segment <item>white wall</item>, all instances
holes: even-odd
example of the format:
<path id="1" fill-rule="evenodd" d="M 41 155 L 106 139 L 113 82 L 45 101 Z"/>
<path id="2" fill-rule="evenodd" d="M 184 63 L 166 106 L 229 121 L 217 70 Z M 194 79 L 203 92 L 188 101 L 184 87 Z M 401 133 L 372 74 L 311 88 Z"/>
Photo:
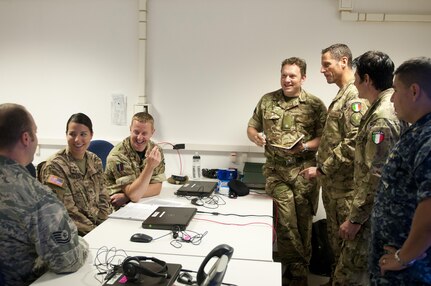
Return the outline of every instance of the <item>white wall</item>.
<path id="1" fill-rule="evenodd" d="M 320 50 L 336 42 L 344 42 L 350 46 L 355 56 L 373 48 L 387 52 L 398 66 L 403 60 L 416 56 L 431 56 L 431 23 L 386 23 L 341 21 L 336 0 L 149 0 L 147 6 L 147 49 L 146 92 L 156 123 L 156 142 L 186 143 L 187 150 L 181 150 L 183 168 L 186 174 L 191 174 L 192 155 L 196 149 L 201 153 L 203 168 L 224 168 L 229 166 L 229 155 L 231 151 L 246 153 L 250 161 L 263 161 L 262 152 L 247 140 L 245 131 L 248 120 L 259 98 L 265 93 L 279 88 L 280 63 L 286 57 L 299 56 L 308 61 L 308 77 L 304 88 L 322 98 L 327 105 L 337 91 L 335 86 L 327 84 L 320 72 Z M 63 146 L 66 119 L 74 112 L 84 112 L 94 120 L 95 138 L 103 138 L 115 143 L 128 135 L 128 126 L 115 126 L 110 122 L 112 94 L 124 94 L 128 99 L 127 116 L 128 121 L 143 85 L 139 70 L 138 15 L 138 0 L 0 0 L 0 101 L 23 103 L 33 114 L 38 125 L 38 137 L 45 142 L 35 160 L 36 164 Z M 388 7 L 402 13 L 406 7 L 395 8 L 405 0 L 388 0 L 384 6 L 381 0 L 360 0 L 357 9 L 363 12 L 384 12 Z M 167 174 L 179 173 L 179 159 L 175 151 L 166 150 Z M 416 11 L 406 11 L 410 13 L 421 12 L 431 14 L 430 1 L 412 0 L 407 8 L 416 7 Z"/>
<path id="2" fill-rule="evenodd" d="M 258 100 L 265 93 L 279 88 L 280 63 L 283 59 L 293 56 L 303 57 L 308 63 L 307 78 L 304 88 L 320 97 L 328 105 L 337 91 L 336 85 L 328 85 L 320 71 L 320 51 L 333 43 L 342 42 L 350 46 L 355 57 L 371 49 L 382 50 L 391 56 L 396 65 L 413 56 L 430 56 L 431 36 L 431 23 L 407 23 L 351 22 L 341 21 L 336 0 L 304 0 L 300 1 L 260 0 L 233 1 L 229 0 L 149 0 L 147 4 L 148 14 L 147 41 L 147 96 L 154 106 L 153 112 L 158 118 L 159 137 L 176 142 L 200 144 L 241 145 L 250 144 L 245 134 L 247 123 Z M 428 1 L 428 10 L 431 15 L 431 2 Z"/>
<path id="3" fill-rule="evenodd" d="M 4 1 L 0 2 L 0 92 L 1 102 L 15 102 L 23 104 L 32 112 L 38 126 L 38 135 L 40 139 L 64 139 L 66 122 L 70 115 L 77 112 L 83 112 L 90 116 L 94 125 L 95 137 L 113 140 L 120 139 L 128 134 L 128 126 L 119 126 L 111 124 L 111 98 L 113 94 L 123 94 L 128 100 L 128 121 L 132 113 L 132 104 L 136 103 L 138 94 L 138 8 L 137 0 L 19 0 Z"/>

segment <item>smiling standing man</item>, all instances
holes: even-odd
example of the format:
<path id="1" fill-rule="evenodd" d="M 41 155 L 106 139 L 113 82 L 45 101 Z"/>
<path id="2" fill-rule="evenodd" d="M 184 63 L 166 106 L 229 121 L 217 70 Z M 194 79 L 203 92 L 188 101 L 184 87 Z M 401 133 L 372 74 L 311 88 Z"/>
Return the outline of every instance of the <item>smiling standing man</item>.
<path id="1" fill-rule="evenodd" d="M 302 89 L 302 85 L 306 78 L 306 63 L 303 59 L 292 57 L 283 61 L 281 67 L 280 89 L 265 95 L 260 99 L 248 124 L 247 133 L 249 140 L 259 146 L 265 146 L 265 153 L 266 161 L 263 170 L 266 180 L 266 191 L 273 199 L 277 206 L 278 220 L 274 224 L 277 230 L 277 241 L 278 251 L 284 268 L 283 279 L 283 285 L 307 286 L 307 279 L 308 267 L 311 256 L 311 234 L 312 216 L 317 212 L 318 198 L 318 189 L 315 181 L 309 181 L 298 175 L 300 171 L 307 167 L 315 165 L 315 156 L 325 122 L 326 114 L 326 107 L 320 99 Z M 302 137 L 303 137 L 293 148 L 286 150 L 272 146 L 274 144 L 288 146 Z"/>
<path id="2" fill-rule="evenodd" d="M 143 112 L 139 112 L 133 116 L 130 128 L 130 136 L 126 138 L 112 149 L 107 159 L 107 163 L 105 173 L 109 190 L 111 195 L 111 203 L 118 208 L 130 201 L 136 202 L 143 197 L 148 197 L 158 195 L 161 190 L 163 181 L 166 180 L 165 173 L 165 163 L 162 149 L 154 143 L 151 139 L 155 131 L 154 126 L 154 119 L 150 114 Z"/>

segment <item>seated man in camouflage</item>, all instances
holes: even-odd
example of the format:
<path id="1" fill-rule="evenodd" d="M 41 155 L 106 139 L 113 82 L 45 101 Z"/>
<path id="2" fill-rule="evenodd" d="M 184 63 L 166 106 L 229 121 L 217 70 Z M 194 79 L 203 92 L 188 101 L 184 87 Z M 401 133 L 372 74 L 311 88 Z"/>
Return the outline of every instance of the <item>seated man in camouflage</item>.
<path id="1" fill-rule="evenodd" d="M 105 174 L 112 205 L 118 208 L 130 201 L 136 202 L 143 197 L 148 197 L 157 195 L 161 192 L 162 183 L 165 179 L 165 163 L 162 149 L 150 140 L 155 131 L 154 126 L 154 119 L 150 114 L 143 112 L 139 112 L 133 116 L 130 128 L 130 136 L 126 138 L 120 143 L 113 148 L 108 156 Z"/>

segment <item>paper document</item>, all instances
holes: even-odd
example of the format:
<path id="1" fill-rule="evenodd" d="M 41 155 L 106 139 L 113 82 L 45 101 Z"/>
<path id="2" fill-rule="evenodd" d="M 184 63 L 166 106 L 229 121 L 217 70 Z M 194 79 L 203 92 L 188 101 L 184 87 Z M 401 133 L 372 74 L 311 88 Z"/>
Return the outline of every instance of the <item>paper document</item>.
<path id="1" fill-rule="evenodd" d="M 160 206 L 182 206 L 183 204 L 174 201 L 157 199 L 150 199 L 152 200 L 145 201 L 141 203 L 136 203 L 130 202 L 125 206 L 121 208 L 109 215 L 110 218 L 114 218 L 134 220 L 144 220 L 151 214 Z"/>
<path id="2" fill-rule="evenodd" d="M 290 145 L 286 145 L 272 144 L 271 145 L 277 148 L 279 148 L 289 150 L 291 149 L 301 141 L 304 136 L 305 135 L 301 135 L 298 139 L 291 144 Z"/>

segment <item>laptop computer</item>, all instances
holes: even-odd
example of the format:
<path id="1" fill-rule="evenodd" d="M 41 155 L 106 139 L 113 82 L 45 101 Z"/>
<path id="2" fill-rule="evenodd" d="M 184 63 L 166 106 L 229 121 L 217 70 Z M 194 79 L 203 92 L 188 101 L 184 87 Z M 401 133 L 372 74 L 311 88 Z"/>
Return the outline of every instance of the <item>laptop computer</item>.
<path id="1" fill-rule="evenodd" d="M 248 188 L 253 189 L 265 189 L 266 179 L 264 176 L 262 171 L 263 163 L 259 163 L 245 162 L 244 169 L 243 168 L 244 175 L 242 181 Z"/>
<path id="2" fill-rule="evenodd" d="M 154 286 L 169 286 L 173 285 L 177 278 L 182 267 L 182 265 L 180 264 L 167 263 L 168 271 L 168 278 L 162 277 L 152 277 L 141 274 L 138 280 L 132 281 L 128 281 L 124 274 L 123 274 L 121 269 L 117 270 L 118 272 L 110 279 L 104 282 L 103 286 L 115 286 L 134 285 L 139 286 L 137 285 Z M 142 266 L 155 272 L 159 270 L 160 266 L 155 263 L 147 262 L 139 262 Z"/>
<path id="3" fill-rule="evenodd" d="M 178 189 L 176 193 L 177 196 L 193 196 L 204 197 L 209 196 L 213 193 L 217 186 L 217 182 L 215 181 L 189 181 L 189 182 L 185 184 Z"/>
<path id="4" fill-rule="evenodd" d="M 160 206 L 146 219 L 142 222 L 142 227 L 148 229 L 178 230 L 185 230 L 191 220 L 197 212 L 197 208 L 175 207 Z"/>

